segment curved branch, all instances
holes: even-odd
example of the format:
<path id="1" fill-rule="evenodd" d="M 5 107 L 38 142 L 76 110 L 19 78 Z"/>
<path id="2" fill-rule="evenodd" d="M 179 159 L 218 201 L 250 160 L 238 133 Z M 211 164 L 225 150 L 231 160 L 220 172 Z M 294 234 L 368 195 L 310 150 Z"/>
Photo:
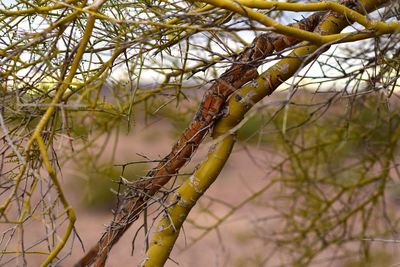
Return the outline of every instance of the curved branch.
<path id="1" fill-rule="evenodd" d="M 329 2 L 325 2 L 310 4 L 295 4 L 254 0 L 241 0 L 237 1 L 227 0 L 202 0 L 202 2 L 210 4 L 220 8 L 232 11 L 246 17 L 257 21 L 265 26 L 270 27 L 272 31 L 310 42 L 317 45 L 322 45 L 327 43 L 331 43 L 335 41 L 346 42 L 365 39 L 385 34 L 394 33 L 400 31 L 400 22 L 392 22 L 386 23 L 377 21 L 373 21 L 348 7 L 359 8 L 357 1 L 344 1 L 340 4 Z M 360 34 L 352 33 L 337 34 L 333 33 L 327 35 L 320 33 L 310 32 L 281 24 L 267 16 L 250 8 L 274 8 L 278 10 L 305 11 L 311 11 L 314 7 L 314 11 L 325 10 L 329 10 L 334 11 L 340 14 L 350 21 L 357 22 L 366 27 L 367 30 L 376 32 L 373 34 L 370 32 Z"/>

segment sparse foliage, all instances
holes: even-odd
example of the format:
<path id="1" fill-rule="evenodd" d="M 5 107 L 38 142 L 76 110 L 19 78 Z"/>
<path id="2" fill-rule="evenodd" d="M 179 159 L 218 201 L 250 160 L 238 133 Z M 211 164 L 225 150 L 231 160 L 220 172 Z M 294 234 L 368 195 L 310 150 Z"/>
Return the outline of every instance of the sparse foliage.
<path id="1" fill-rule="evenodd" d="M 96 245 L 75 266 L 104 266 L 111 249 L 135 221 L 143 221 L 145 257 L 135 260 L 142 266 L 163 266 L 168 259 L 184 223 L 190 224 L 197 234 L 188 234 L 190 247 L 221 226 L 246 206 L 259 207 L 249 220 L 245 235 L 252 242 L 262 245 L 263 249 L 243 256 L 243 266 L 308 266 L 321 263 L 352 264 L 376 261 L 377 243 L 396 243 L 399 215 L 396 211 L 399 174 L 398 142 L 400 133 L 399 99 L 400 45 L 400 6 L 396 0 L 344 0 L 339 2 L 238 0 L 168 1 L 125 1 L 121 0 L 67 1 L 17 1 L 0 1 L 0 120 L 2 145 L 0 149 L 0 218 L 2 225 L 0 264 L 26 265 L 37 256 L 44 266 L 60 264 L 78 246 L 85 234 L 75 231 L 76 212 L 66 192 L 64 173 L 75 165 L 74 179 L 78 177 L 91 203 L 113 207 L 114 217 Z M 207 195 L 206 191 L 217 178 L 231 154 L 236 140 L 265 176 L 262 185 L 235 204 Z M 148 158 L 140 153 L 142 160 L 133 162 L 134 151 L 124 163 L 117 162 L 119 137 L 125 133 L 132 133 L 138 124 L 160 124 L 157 118 L 168 118 L 180 136 L 164 157 Z M 188 171 L 182 171 L 203 141 L 211 145 L 207 158 Z M 205 225 L 188 215 L 196 203 L 213 223 Z M 251 152 L 260 149 L 272 157 L 265 162 Z M 214 210 L 215 205 L 223 205 L 226 214 Z M 111 151 L 108 161 L 104 162 L 105 151 Z M 35 229 L 35 240 L 27 233 Z M 390 255 L 383 260 L 390 262 Z"/>

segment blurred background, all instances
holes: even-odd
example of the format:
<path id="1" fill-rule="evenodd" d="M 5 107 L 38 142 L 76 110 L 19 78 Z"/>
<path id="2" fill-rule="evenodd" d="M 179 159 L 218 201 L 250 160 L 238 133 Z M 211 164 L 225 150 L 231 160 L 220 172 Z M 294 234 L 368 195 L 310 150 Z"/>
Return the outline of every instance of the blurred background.
<path id="1" fill-rule="evenodd" d="M 235 56 L 267 29 L 257 22 L 221 9 L 204 9 L 202 4 L 183 1 L 106 1 L 100 10 L 89 41 L 72 79 L 68 80 L 78 48 L 87 28 L 89 11 L 82 11 L 87 1 L 0 1 L 0 116 L 0 266 L 38 266 L 62 240 L 68 241 L 54 262 L 53 266 L 73 266 L 99 239 L 113 218 L 112 210 L 118 205 L 117 195 L 126 189 L 125 185 L 143 178 L 171 149 L 196 112 L 206 88 L 235 62 Z M 185 223 L 177 243 L 166 266 L 388 266 L 400 266 L 398 229 L 400 196 L 398 142 L 400 135 L 399 95 L 400 45 L 398 33 L 342 45 L 334 45 L 293 78 L 282 84 L 275 93 L 255 105 L 237 129 L 237 143 L 230 158 L 217 180 L 194 208 Z M 134 266 L 143 260 L 148 239 L 162 213 L 164 203 L 149 207 L 146 217 L 138 220 L 111 251 L 107 266 Z M 167 188 L 172 191 L 191 175 L 212 146 L 212 138 L 206 137 L 198 151 Z M 48 169 L 53 169 L 69 205 L 75 210 L 77 219 L 70 238 L 64 238 L 69 219 L 57 185 Z M 308 15 L 303 12 L 259 11 L 282 23 L 289 23 Z M 387 21 L 399 21 L 398 2 L 390 5 L 369 16 Z M 45 149 L 30 139 L 50 107 L 56 107 L 40 133 Z M 258 69 L 260 74 L 289 53 L 285 50 L 265 59 Z M 61 88 L 66 89 L 57 103 L 52 103 Z M 344 31 L 358 30 L 361 26 L 356 24 Z M 48 155 L 49 168 L 42 156 Z"/>

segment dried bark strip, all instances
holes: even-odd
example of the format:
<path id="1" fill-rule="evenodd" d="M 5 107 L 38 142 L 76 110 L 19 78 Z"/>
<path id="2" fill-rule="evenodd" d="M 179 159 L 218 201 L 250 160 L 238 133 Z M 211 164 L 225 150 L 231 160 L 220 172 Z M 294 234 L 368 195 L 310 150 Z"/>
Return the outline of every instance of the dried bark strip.
<path id="1" fill-rule="evenodd" d="M 114 219 L 101 238 L 97 245 L 92 248 L 75 266 L 88 266 L 94 263 L 94 266 L 104 266 L 109 251 L 129 227 L 137 218 L 146 205 L 146 202 L 162 188 L 172 177 L 176 175 L 180 168 L 187 163 L 216 119 L 220 116 L 222 107 L 228 97 L 237 89 L 258 76 L 257 67 L 261 65 L 264 58 L 270 55 L 274 52 L 278 52 L 286 48 L 293 46 L 301 41 L 294 38 L 271 32 L 261 35 L 253 40 L 252 44 L 239 54 L 230 68 L 216 80 L 206 92 L 201 102 L 200 107 L 189 126 L 188 126 L 170 152 L 159 164 L 148 173 L 146 180 L 140 182 L 140 186 L 134 186 L 141 189 L 141 192 L 134 190 L 129 191 L 124 199 L 124 202 L 118 210 Z M 318 12 L 296 23 L 290 24 L 290 26 L 304 30 L 313 31 L 318 24 L 325 12 Z"/>

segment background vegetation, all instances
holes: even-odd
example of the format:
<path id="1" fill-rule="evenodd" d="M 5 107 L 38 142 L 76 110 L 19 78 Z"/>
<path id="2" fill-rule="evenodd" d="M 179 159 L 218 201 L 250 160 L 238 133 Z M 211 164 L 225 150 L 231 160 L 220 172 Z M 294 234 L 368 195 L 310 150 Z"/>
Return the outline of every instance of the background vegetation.
<path id="1" fill-rule="evenodd" d="M 119 1 L 0 1 L 0 228 L 0 264 L 5 266 L 72 265 L 95 243 L 85 238 L 93 233 L 79 231 L 79 219 L 100 214 L 109 225 L 98 243 L 110 250 L 118 240 L 113 234 L 133 224 L 137 234 L 129 237 L 135 245 L 135 264 L 159 266 L 165 263 L 152 262 L 152 257 L 167 260 L 183 223 L 186 227 L 184 245 L 178 242 L 177 250 L 196 254 L 197 245 L 211 238 L 223 251 L 240 248 L 237 258 L 224 253 L 220 266 L 388 266 L 399 262 L 397 255 L 399 217 L 398 208 L 400 194 L 398 144 L 400 133 L 399 96 L 400 10 L 398 1 L 370 0 L 338 2 L 292 1 L 275 2 L 263 1 Z M 154 173 L 181 134 L 196 121 L 208 105 L 203 96 L 208 88 L 224 88 L 235 91 L 225 97 L 203 132 L 211 134 L 196 141 L 185 140 L 186 144 L 203 142 L 198 156 L 189 155 L 184 161 L 184 168 L 165 175 L 170 179 L 157 188 L 158 177 Z M 244 69 L 235 78 L 242 78 L 251 73 L 244 68 L 258 70 L 257 75 L 233 89 L 220 81 L 242 65 Z M 288 28 L 282 26 L 306 18 L 310 12 L 325 11 L 317 26 L 303 33 L 297 23 Z M 249 56 L 259 52 L 257 45 L 262 38 L 266 40 L 284 40 L 282 51 L 275 42 L 273 53 L 256 58 Z M 215 186 L 205 191 L 222 169 L 236 138 L 238 144 Z M 108 253 L 95 248 L 95 266 L 103 266 Z M 138 199 L 144 203 L 138 213 L 127 213 L 130 201 Z M 193 258 L 199 264 L 208 257 L 201 255 Z M 146 256 L 137 254 L 137 245 L 147 252 Z M 128 261 L 131 245 L 124 244 Z M 160 248 L 158 240 L 170 244 Z M 172 159 L 181 157 L 178 151 Z M 186 218 L 195 203 L 194 211 Z M 190 184 L 195 192 L 187 189 Z"/>

